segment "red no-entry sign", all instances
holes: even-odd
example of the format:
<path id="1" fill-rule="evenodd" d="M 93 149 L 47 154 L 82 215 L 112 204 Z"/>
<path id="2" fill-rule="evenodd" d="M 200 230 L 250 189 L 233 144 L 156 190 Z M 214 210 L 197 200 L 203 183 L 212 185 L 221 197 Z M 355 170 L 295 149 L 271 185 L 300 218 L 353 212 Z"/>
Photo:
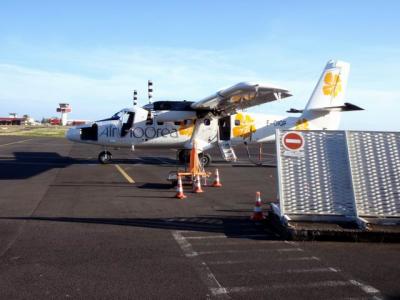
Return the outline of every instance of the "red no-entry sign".
<path id="1" fill-rule="evenodd" d="M 284 147 L 288 150 L 293 151 L 301 150 L 303 148 L 304 144 L 304 139 L 301 133 L 295 132 L 287 132 L 289 133 L 285 133 L 282 138 L 282 143 Z"/>

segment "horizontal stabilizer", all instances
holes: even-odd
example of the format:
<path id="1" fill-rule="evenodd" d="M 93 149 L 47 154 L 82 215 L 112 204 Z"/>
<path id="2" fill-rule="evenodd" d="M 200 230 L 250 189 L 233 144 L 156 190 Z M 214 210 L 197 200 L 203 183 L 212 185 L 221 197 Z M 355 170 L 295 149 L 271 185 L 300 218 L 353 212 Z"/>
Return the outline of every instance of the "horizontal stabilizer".
<path id="1" fill-rule="evenodd" d="M 344 106 L 341 106 L 342 110 L 343 111 L 351 111 L 364 110 L 364 109 L 356 105 L 349 103 L 344 103 Z"/>
<path id="2" fill-rule="evenodd" d="M 289 110 L 285 112 L 290 113 L 301 113 L 304 111 L 302 110 L 292 108 Z"/>
<path id="3" fill-rule="evenodd" d="M 363 110 L 365 109 L 361 108 L 360 107 L 350 103 L 344 103 L 344 105 L 340 106 L 325 107 L 312 109 L 308 110 L 310 111 L 332 111 L 332 110 L 345 112 L 346 111 L 356 111 Z M 292 108 L 286 112 L 289 113 L 301 113 L 305 110 L 300 110 Z"/>
<path id="4" fill-rule="evenodd" d="M 365 110 L 353 104 L 349 103 L 344 103 L 344 105 L 338 106 L 326 107 L 311 109 L 311 111 L 333 111 L 331 110 L 340 111 L 350 111 Z"/>

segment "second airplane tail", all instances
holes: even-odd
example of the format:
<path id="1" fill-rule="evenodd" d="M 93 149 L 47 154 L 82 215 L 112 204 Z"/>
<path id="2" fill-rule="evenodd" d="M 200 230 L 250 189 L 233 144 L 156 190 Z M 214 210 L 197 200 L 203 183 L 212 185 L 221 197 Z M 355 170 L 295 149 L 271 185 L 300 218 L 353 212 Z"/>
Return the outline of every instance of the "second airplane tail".
<path id="1" fill-rule="evenodd" d="M 345 111 L 358 110 L 362 110 L 362 109 L 354 105 L 344 102 L 350 68 L 350 64 L 342 61 L 334 61 L 332 60 L 327 63 L 317 84 L 301 116 L 296 124 L 296 129 L 302 130 L 313 129 L 333 130 L 338 129 L 342 112 Z"/>

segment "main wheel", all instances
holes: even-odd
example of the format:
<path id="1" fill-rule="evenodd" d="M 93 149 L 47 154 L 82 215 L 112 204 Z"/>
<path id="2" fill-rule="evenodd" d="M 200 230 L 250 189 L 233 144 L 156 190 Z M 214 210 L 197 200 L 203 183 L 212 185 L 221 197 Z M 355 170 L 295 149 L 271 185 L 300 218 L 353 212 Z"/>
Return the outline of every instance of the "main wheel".
<path id="1" fill-rule="evenodd" d="M 98 157 L 99 162 L 102 164 L 107 164 L 111 162 L 112 156 L 110 152 L 108 151 L 104 151 L 100 152 L 100 153 Z"/>
<path id="2" fill-rule="evenodd" d="M 200 153 L 199 156 L 199 160 L 201 164 L 205 167 L 210 165 L 212 161 L 211 155 L 209 154 L 204 153 Z"/>

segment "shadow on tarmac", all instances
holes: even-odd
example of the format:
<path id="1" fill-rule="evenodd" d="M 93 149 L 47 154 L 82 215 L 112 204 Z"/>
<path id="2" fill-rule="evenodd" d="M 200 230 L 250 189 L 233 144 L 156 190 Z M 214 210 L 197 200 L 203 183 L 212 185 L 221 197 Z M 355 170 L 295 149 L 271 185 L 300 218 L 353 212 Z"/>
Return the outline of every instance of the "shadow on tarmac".
<path id="1" fill-rule="evenodd" d="M 275 233 L 265 231 L 265 223 L 255 223 L 247 217 L 239 216 L 212 216 L 190 217 L 186 218 L 182 217 L 170 218 L 135 218 L 131 219 L 127 218 L 96 218 L 62 217 L 49 217 L 33 216 L 31 217 L 0 217 L 0 220 L 12 220 L 35 221 L 63 222 L 72 223 L 95 224 L 107 225 L 128 226 L 147 228 L 171 230 L 190 231 L 209 233 L 218 233 L 226 235 L 227 238 L 239 238 L 257 240 L 283 240 Z"/>
<path id="2" fill-rule="evenodd" d="M 0 180 L 17 180 L 15 179 L 23 180 L 40 174 L 50 170 L 64 168 L 74 164 L 96 165 L 100 163 L 96 159 L 74 158 L 62 156 L 58 153 L 54 152 L 14 152 L 12 157 L 0 158 Z M 117 159 L 112 161 L 113 163 L 134 164 L 161 165 L 176 165 L 178 161 L 169 158 L 149 157 L 147 158 Z"/>
<path id="3" fill-rule="evenodd" d="M 22 179 L 26 179 L 55 168 L 64 168 L 72 164 L 88 164 L 93 163 L 93 161 L 82 159 L 75 159 L 68 157 L 64 157 L 55 152 L 14 152 L 14 158 L 0 159 L 0 180 Z"/>
<path id="4" fill-rule="evenodd" d="M 169 190 L 174 187 L 170 184 L 172 183 L 145 183 L 140 186 L 138 186 L 138 188 L 143 189 L 156 189 Z"/>

